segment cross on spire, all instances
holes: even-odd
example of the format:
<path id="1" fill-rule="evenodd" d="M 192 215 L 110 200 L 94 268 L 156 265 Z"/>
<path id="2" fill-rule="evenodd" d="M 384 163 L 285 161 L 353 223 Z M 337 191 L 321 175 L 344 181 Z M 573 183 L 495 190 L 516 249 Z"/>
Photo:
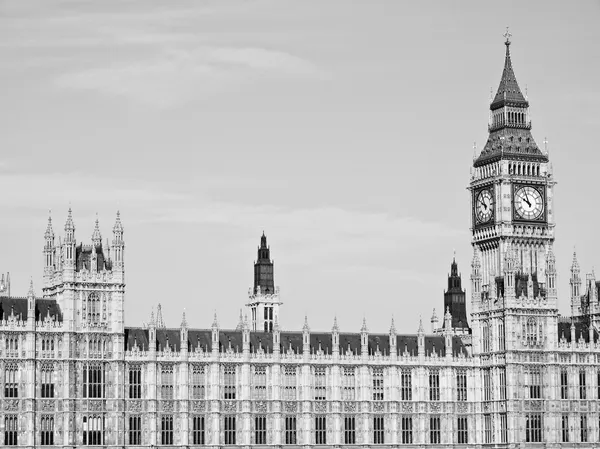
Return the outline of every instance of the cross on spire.
<path id="1" fill-rule="evenodd" d="M 504 36 L 506 40 L 505 43 L 507 46 L 511 44 L 510 38 L 512 35 L 509 30 L 509 28 L 507 25 L 506 30 L 506 31 L 503 36 Z"/>

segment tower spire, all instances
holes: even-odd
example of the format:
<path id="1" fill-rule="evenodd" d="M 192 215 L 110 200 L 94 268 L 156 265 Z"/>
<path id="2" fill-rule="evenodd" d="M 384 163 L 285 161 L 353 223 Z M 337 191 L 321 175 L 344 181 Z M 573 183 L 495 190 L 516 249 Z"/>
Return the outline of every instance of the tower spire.
<path id="1" fill-rule="evenodd" d="M 92 241 L 94 245 L 95 246 L 99 246 L 101 243 L 102 239 L 99 227 L 99 223 L 98 214 L 96 213 L 95 225 L 94 230 L 92 236 Z"/>

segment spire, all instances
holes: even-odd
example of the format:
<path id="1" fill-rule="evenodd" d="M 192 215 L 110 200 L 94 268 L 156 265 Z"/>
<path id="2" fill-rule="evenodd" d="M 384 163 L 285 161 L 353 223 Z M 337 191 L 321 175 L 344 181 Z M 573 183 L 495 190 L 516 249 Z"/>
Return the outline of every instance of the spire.
<path id="1" fill-rule="evenodd" d="M 98 214 L 96 213 L 95 225 L 94 230 L 92 236 L 92 241 L 94 245 L 95 246 L 99 246 L 101 243 L 102 238 L 101 235 L 100 231 L 99 226 Z"/>
<path id="2" fill-rule="evenodd" d="M 424 330 L 423 326 L 422 317 L 420 317 L 418 332 L 418 334 L 424 334 Z"/>
<path id="3" fill-rule="evenodd" d="M 113 228 L 113 232 L 123 232 L 123 228 L 122 223 L 120 217 L 120 213 L 119 209 L 116 213 L 116 220 Z"/>
<path id="4" fill-rule="evenodd" d="M 54 239 L 54 234 L 52 225 L 51 212 L 50 210 L 49 212 L 47 228 L 44 235 L 46 241 L 53 241 Z"/>
<path id="5" fill-rule="evenodd" d="M 35 298 L 35 293 L 34 288 L 33 281 L 34 280 L 30 279 L 30 283 L 28 292 L 27 297 L 30 298 Z"/>
<path id="6" fill-rule="evenodd" d="M 156 327 L 159 328 L 165 328 L 165 324 L 163 319 L 162 314 L 161 304 L 159 303 L 157 307 L 156 323 Z"/>
<path id="7" fill-rule="evenodd" d="M 336 315 L 335 317 L 334 315 L 334 322 L 332 330 L 332 332 L 337 333 L 339 333 L 339 328 Z"/>
<path id="8" fill-rule="evenodd" d="M 218 323 L 216 311 L 215 310 L 212 326 L 210 326 L 214 329 L 218 329 L 219 326 Z"/>
<path id="9" fill-rule="evenodd" d="M 392 316 L 390 330 L 390 334 L 396 334 L 396 331 L 394 319 Z"/>
<path id="10" fill-rule="evenodd" d="M 504 67 L 500 83 L 497 92 L 491 105 L 491 109 L 493 110 L 506 104 L 522 106 L 528 106 L 528 103 L 521 91 L 516 79 L 512 65 L 510 53 L 510 47 L 511 43 L 510 38 L 512 36 L 507 27 L 505 35 L 504 33 L 506 50 Z"/>
<path id="11" fill-rule="evenodd" d="M 307 316 L 305 314 L 305 318 L 303 328 L 303 332 L 310 332 L 310 328 L 309 328 Z"/>
<path id="12" fill-rule="evenodd" d="M 244 322 L 242 310 L 240 308 L 239 319 L 238 323 L 236 327 L 236 331 L 240 331 L 243 330 L 244 326 Z"/>
<path id="13" fill-rule="evenodd" d="M 368 331 L 368 329 L 366 323 L 366 319 L 367 318 L 363 317 L 363 320 L 361 328 L 361 333 L 367 333 Z"/>
<path id="14" fill-rule="evenodd" d="M 72 211 L 71 207 L 69 207 L 68 212 L 68 216 L 66 221 L 64 230 L 67 231 L 75 231 L 75 227 L 73 221 L 72 215 Z"/>
<path id="15" fill-rule="evenodd" d="M 183 311 L 182 317 L 181 328 L 187 328 L 188 326 L 187 322 L 186 317 L 185 311 Z"/>
<path id="16" fill-rule="evenodd" d="M 272 295 L 276 293 L 274 282 L 274 265 L 270 258 L 270 249 L 267 243 L 267 239 L 263 230 L 260 244 L 257 255 L 257 260 L 254 265 L 254 294 L 259 294 L 259 292 L 265 295 Z"/>
<path id="17" fill-rule="evenodd" d="M 576 249 L 574 247 L 571 269 L 572 272 L 577 272 L 577 274 L 580 270 L 580 268 L 578 262 L 576 253 Z"/>

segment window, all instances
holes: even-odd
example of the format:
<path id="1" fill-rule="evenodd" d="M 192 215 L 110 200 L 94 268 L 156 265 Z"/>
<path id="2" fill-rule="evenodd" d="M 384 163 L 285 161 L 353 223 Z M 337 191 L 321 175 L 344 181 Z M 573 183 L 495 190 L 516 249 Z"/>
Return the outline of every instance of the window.
<path id="1" fill-rule="evenodd" d="M 314 373 L 314 400 L 326 400 L 326 372 L 324 367 L 316 367 Z"/>
<path id="2" fill-rule="evenodd" d="M 161 445 L 173 445 L 173 415 L 161 415 Z"/>
<path id="3" fill-rule="evenodd" d="M 526 429 L 526 442 L 542 442 L 542 418 L 541 414 L 529 414 L 525 416 L 526 421 L 525 425 Z"/>
<path id="4" fill-rule="evenodd" d="M 236 399 L 236 373 L 235 366 L 231 365 L 224 367 L 224 399 Z M 231 444 L 236 444 L 234 443 L 228 443 Z"/>
<path id="5" fill-rule="evenodd" d="M 141 399 L 141 365 L 131 365 L 129 368 L 129 399 Z"/>
<path id="6" fill-rule="evenodd" d="M 141 445 L 141 416 L 129 416 L 129 445 Z"/>
<path id="7" fill-rule="evenodd" d="M 273 307 L 271 306 L 265 306 L 264 311 L 264 332 L 272 332 L 273 330 Z"/>
<path id="8" fill-rule="evenodd" d="M 103 416 L 97 415 L 92 415 L 88 416 L 83 416 L 83 445 L 104 445 L 104 439 L 105 421 Z"/>
<path id="9" fill-rule="evenodd" d="M 506 368 L 500 368 L 499 374 L 500 386 L 500 399 L 502 400 L 506 400 L 507 398 L 506 374 Z"/>
<path id="10" fill-rule="evenodd" d="M 441 444 L 441 435 L 440 416 L 431 416 L 430 419 L 430 444 Z"/>
<path id="11" fill-rule="evenodd" d="M 401 421 L 401 440 L 402 444 L 412 444 L 413 440 L 412 435 L 413 437 L 412 428 L 412 417 L 408 416 L 402 416 Z"/>
<path id="12" fill-rule="evenodd" d="M 326 439 L 326 416 L 316 416 L 315 419 L 315 444 L 322 445 L 327 444 Z"/>
<path id="13" fill-rule="evenodd" d="M 224 436 L 226 445 L 236 445 L 236 416 L 224 416 Z"/>
<path id="14" fill-rule="evenodd" d="M 355 398 L 355 368 L 344 368 L 343 375 L 343 400 L 349 401 L 353 401 Z"/>
<path id="15" fill-rule="evenodd" d="M 490 370 L 491 369 L 487 368 L 483 370 L 483 383 L 484 401 L 490 401 L 492 397 L 491 373 L 491 371 Z"/>
<path id="16" fill-rule="evenodd" d="M 456 379 L 457 385 L 457 401 L 467 401 L 467 376 L 466 371 L 457 371 Z"/>
<path id="17" fill-rule="evenodd" d="M 10 357 L 18 357 L 19 341 L 19 337 L 15 335 L 13 336 L 8 337 L 10 338 L 6 338 L 5 345 L 6 355 Z"/>
<path id="18" fill-rule="evenodd" d="M 83 398 L 104 398 L 105 388 L 104 390 L 105 372 L 105 368 L 103 364 L 84 364 L 83 371 Z"/>
<path id="19" fill-rule="evenodd" d="M 100 301 L 97 293 L 93 292 L 88 296 L 87 305 L 87 314 L 88 322 L 92 323 L 96 323 L 100 322 L 100 314 L 101 310 Z M 86 304 L 84 303 L 83 317 L 85 318 L 86 314 Z"/>
<path id="20" fill-rule="evenodd" d="M 373 444 L 384 444 L 384 416 L 375 416 L 373 419 Z"/>
<path id="21" fill-rule="evenodd" d="M 527 372 L 528 390 L 529 395 L 529 399 L 541 399 L 541 371 L 539 367 L 530 367 Z"/>
<path id="22" fill-rule="evenodd" d="M 598 371 L 597 374 L 597 399 L 600 399 L 600 371 Z M 600 433 L 600 428 L 599 431 Z"/>
<path id="23" fill-rule="evenodd" d="M 412 378 L 410 370 L 402 370 L 401 377 L 401 399 L 407 401 L 412 400 Z"/>
<path id="24" fill-rule="evenodd" d="M 285 416 L 285 444 L 289 445 L 293 445 L 297 444 L 296 431 L 296 416 Z"/>
<path id="25" fill-rule="evenodd" d="M 525 336 L 526 334 L 526 341 L 528 346 L 533 346 L 538 344 L 538 326 L 537 322 L 534 317 L 530 317 L 527 322 Z M 541 326 L 539 330 L 541 334 Z"/>
<path id="26" fill-rule="evenodd" d="M 297 396 L 296 395 L 296 366 L 284 366 L 284 390 L 283 399 L 289 401 L 296 400 Z"/>
<path id="27" fill-rule="evenodd" d="M 561 381 L 561 399 L 568 399 L 568 373 L 566 369 L 562 369 L 560 377 Z"/>
<path id="28" fill-rule="evenodd" d="M 266 416 L 263 415 L 259 416 L 255 416 L 254 423 L 254 444 L 262 445 L 266 444 L 266 433 L 267 435 L 266 426 Z"/>
<path id="29" fill-rule="evenodd" d="M 54 377 L 53 366 L 49 364 L 44 364 L 41 368 L 41 398 L 54 398 Z"/>
<path id="30" fill-rule="evenodd" d="M 500 429 L 501 443 L 507 443 L 507 417 L 506 413 L 502 413 L 504 414 L 500 414 Z"/>
<path id="31" fill-rule="evenodd" d="M 492 441 L 492 422 L 491 415 L 489 414 L 484 414 L 484 443 L 488 444 L 493 442 Z"/>
<path id="32" fill-rule="evenodd" d="M 504 320 L 500 319 L 498 324 L 499 342 L 499 351 L 505 351 L 505 339 L 504 324 Z"/>
<path id="33" fill-rule="evenodd" d="M 383 372 L 383 368 L 374 368 L 372 373 L 373 377 L 373 400 L 382 401 L 384 398 Z"/>
<path id="34" fill-rule="evenodd" d="M 173 365 L 169 364 L 164 364 L 166 365 L 161 365 L 161 400 L 172 400 L 174 397 L 174 384 Z"/>
<path id="35" fill-rule="evenodd" d="M 42 446 L 50 445 L 54 445 L 54 418 L 51 416 L 42 416 L 41 419 L 40 442 Z"/>
<path id="36" fill-rule="evenodd" d="M 482 325 L 482 340 L 483 352 L 489 352 L 490 350 L 490 327 L 488 322 L 483 322 Z"/>
<path id="37" fill-rule="evenodd" d="M 430 371 L 429 376 L 429 400 L 434 401 L 440 401 L 440 392 L 439 371 Z"/>
<path id="38" fill-rule="evenodd" d="M 4 430 L 5 428 L 4 437 L 4 444 L 7 446 L 16 446 L 18 443 L 17 437 L 18 435 L 18 425 L 17 416 L 11 415 L 6 415 L 4 421 Z"/>
<path id="39" fill-rule="evenodd" d="M 198 400 L 205 399 L 205 385 L 206 381 L 205 372 L 205 366 L 195 364 L 192 368 L 192 376 L 191 389 L 192 399 L 196 399 Z"/>
<path id="40" fill-rule="evenodd" d="M 18 366 L 13 364 L 8 364 L 5 369 L 5 389 L 4 394 L 5 398 L 18 398 Z"/>
<path id="41" fill-rule="evenodd" d="M 580 399 L 586 399 L 586 374 L 584 369 L 579 370 L 579 393 Z"/>
<path id="42" fill-rule="evenodd" d="M 457 419 L 457 440 L 458 444 L 468 444 L 468 421 L 467 417 L 463 416 L 459 416 Z"/>
<path id="43" fill-rule="evenodd" d="M 356 442 L 355 416 L 345 416 L 344 419 L 344 444 L 355 444 Z"/>
<path id="44" fill-rule="evenodd" d="M 194 416 L 192 419 L 192 443 L 195 445 L 205 445 L 205 423 L 204 416 Z"/>
<path id="45" fill-rule="evenodd" d="M 42 338 L 41 341 L 42 356 L 45 357 L 53 357 L 54 353 L 54 339 L 50 338 Z"/>
<path id="46" fill-rule="evenodd" d="M 569 424 L 568 415 L 562 415 L 562 442 L 569 442 Z"/>
<path id="47" fill-rule="evenodd" d="M 583 442 L 587 442 L 588 440 L 588 431 L 587 416 L 585 415 L 581 415 L 580 418 L 580 441 Z"/>
<path id="48" fill-rule="evenodd" d="M 266 373 L 266 366 L 262 365 L 255 365 L 254 368 L 254 377 L 253 381 L 254 387 L 253 399 L 258 400 L 262 400 L 266 399 L 266 393 L 267 389 L 266 386 L 267 382 Z"/>

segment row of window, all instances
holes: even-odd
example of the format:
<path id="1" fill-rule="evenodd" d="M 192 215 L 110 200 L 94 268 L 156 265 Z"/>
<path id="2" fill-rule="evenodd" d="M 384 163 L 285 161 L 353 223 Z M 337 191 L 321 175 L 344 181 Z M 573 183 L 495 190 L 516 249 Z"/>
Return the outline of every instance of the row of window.
<path id="1" fill-rule="evenodd" d="M 588 419 L 588 415 L 583 415 L 579 416 L 579 420 L 575 419 L 576 424 L 578 424 L 578 428 L 573 426 L 573 420 L 570 426 L 569 415 L 563 415 L 561 421 L 561 426 L 562 442 L 566 443 L 571 442 L 570 437 L 571 433 L 575 438 L 579 436 L 579 442 L 588 442 L 591 436 L 591 432 L 589 428 Z M 600 430 L 600 418 L 598 424 Z"/>

